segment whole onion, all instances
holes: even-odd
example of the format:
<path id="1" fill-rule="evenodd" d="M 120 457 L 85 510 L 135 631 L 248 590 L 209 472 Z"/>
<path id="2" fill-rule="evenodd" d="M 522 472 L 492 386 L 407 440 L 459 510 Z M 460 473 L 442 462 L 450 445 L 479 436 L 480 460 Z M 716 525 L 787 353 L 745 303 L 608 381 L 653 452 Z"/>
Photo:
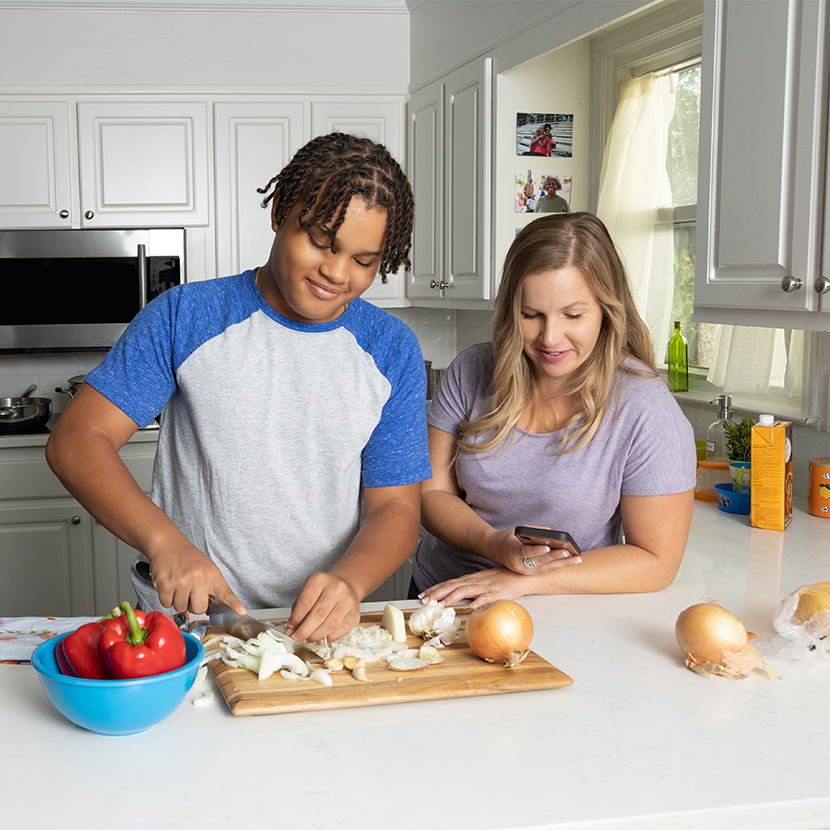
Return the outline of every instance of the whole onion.
<path id="1" fill-rule="evenodd" d="M 747 633 L 740 620 L 724 608 L 713 604 L 701 603 L 688 608 L 679 615 L 676 624 L 676 635 L 678 643 L 685 655 L 696 663 L 720 663 L 723 651 L 737 652 L 745 646 L 748 640 Z"/>
<path id="2" fill-rule="evenodd" d="M 695 672 L 706 675 L 720 675 L 742 680 L 755 667 L 766 672 L 771 679 L 780 679 L 780 675 L 769 666 L 751 642 L 755 635 L 747 631 L 739 619 L 724 608 L 710 603 L 701 603 L 689 607 L 680 614 L 676 623 L 675 631 L 678 644 L 686 656 L 686 665 Z"/>
<path id="3" fill-rule="evenodd" d="M 479 657 L 489 662 L 504 662 L 506 666 L 511 667 L 516 665 L 526 658 L 533 634 L 533 624 L 530 615 L 524 607 L 510 600 L 498 600 L 473 611 L 467 621 L 465 628 L 468 643 L 472 651 Z"/>

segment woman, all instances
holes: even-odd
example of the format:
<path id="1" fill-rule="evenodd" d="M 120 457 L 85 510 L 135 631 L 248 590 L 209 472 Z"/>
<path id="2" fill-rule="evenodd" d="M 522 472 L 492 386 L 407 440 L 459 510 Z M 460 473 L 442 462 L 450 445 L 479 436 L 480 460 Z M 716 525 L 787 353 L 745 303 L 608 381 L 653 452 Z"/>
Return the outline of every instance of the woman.
<path id="1" fill-rule="evenodd" d="M 414 557 L 413 593 L 422 600 L 452 604 L 468 599 L 474 607 L 498 599 L 516 599 L 528 594 L 658 591 L 671 582 L 681 562 L 691 522 L 696 459 L 692 429 L 653 366 L 653 350 L 647 328 L 636 311 L 623 266 L 605 226 L 593 214 L 575 213 L 540 217 L 521 231 L 508 252 L 495 308 L 493 343 L 468 348 L 450 365 L 434 397 L 427 417 L 433 478 L 422 483 L 422 524 L 427 531 Z M 569 532 L 584 552 L 579 557 L 546 545 L 523 545 L 513 531 L 520 524 Z"/>
<path id="2" fill-rule="evenodd" d="M 537 201 L 535 205 L 535 212 L 546 213 L 567 213 L 570 209 L 567 201 L 557 194 L 562 187 L 561 181 L 557 177 L 549 176 L 545 182 L 545 193 Z"/>
<path id="3" fill-rule="evenodd" d="M 556 142 L 552 138 L 550 124 L 544 124 L 542 127 L 538 128 L 532 137 L 530 143 L 529 154 L 534 155 L 540 155 L 550 157 L 552 153 L 552 149 L 556 147 Z"/>

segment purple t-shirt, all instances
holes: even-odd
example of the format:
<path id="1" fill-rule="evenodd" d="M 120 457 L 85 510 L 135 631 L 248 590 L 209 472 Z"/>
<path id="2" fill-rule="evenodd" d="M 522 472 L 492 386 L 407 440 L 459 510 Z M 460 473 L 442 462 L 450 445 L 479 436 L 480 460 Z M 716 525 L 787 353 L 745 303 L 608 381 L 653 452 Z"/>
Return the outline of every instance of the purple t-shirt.
<path id="1" fill-rule="evenodd" d="M 697 462 L 693 431 L 662 378 L 620 370 L 615 374 L 604 417 L 592 441 L 572 453 L 556 454 L 561 447 L 562 431 L 545 434 L 528 433 L 520 429 L 496 448 L 482 454 L 461 453 L 456 464 L 456 477 L 466 503 L 497 531 L 519 525 L 545 526 L 570 533 L 583 551 L 618 543 L 623 539 L 619 507 L 620 495 L 648 496 L 674 494 L 694 488 Z M 427 420 L 430 425 L 457 437 L 461 424 L 490 410 L 493 359 L 491 344 L 473 346 L 460 354 L 445 373 L 428 410 Z M 493 561 L 448 545 L 427 532 L 415 552 L 413 574 L 420 590 L 472 571 L 494 567 Z M 630 360 L 624 365 L 637 369 L 637 361 Z"/>

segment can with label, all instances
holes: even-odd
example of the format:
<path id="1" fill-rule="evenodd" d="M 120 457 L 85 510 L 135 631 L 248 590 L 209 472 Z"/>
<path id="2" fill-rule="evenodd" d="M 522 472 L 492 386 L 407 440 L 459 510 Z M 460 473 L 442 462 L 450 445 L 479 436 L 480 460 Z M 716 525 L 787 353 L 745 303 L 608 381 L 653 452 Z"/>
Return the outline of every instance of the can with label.
<path id="1" fill-rule="evenodd" d="M 809 464 L 808 507 L 808 512 L 813 515 L 825 518 L 830 518 L 830 457 L 810 459 Z"/>

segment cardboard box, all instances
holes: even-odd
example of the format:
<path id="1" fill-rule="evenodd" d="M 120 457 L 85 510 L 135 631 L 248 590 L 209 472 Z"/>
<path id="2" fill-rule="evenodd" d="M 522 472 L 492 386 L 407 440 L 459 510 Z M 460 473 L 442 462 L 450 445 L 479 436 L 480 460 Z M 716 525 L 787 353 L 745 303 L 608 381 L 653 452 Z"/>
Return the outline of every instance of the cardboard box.
<path id="1" fill-rule="evenodd" d="M 755 527 L 783 531 L 792 519 L 792 490 L 793 486 L 792 463 L 792 423 L 787 421 L 775 421 L 770 425 L 754 424 L 751 434 L 751 489 L 750 524 Z"/>

